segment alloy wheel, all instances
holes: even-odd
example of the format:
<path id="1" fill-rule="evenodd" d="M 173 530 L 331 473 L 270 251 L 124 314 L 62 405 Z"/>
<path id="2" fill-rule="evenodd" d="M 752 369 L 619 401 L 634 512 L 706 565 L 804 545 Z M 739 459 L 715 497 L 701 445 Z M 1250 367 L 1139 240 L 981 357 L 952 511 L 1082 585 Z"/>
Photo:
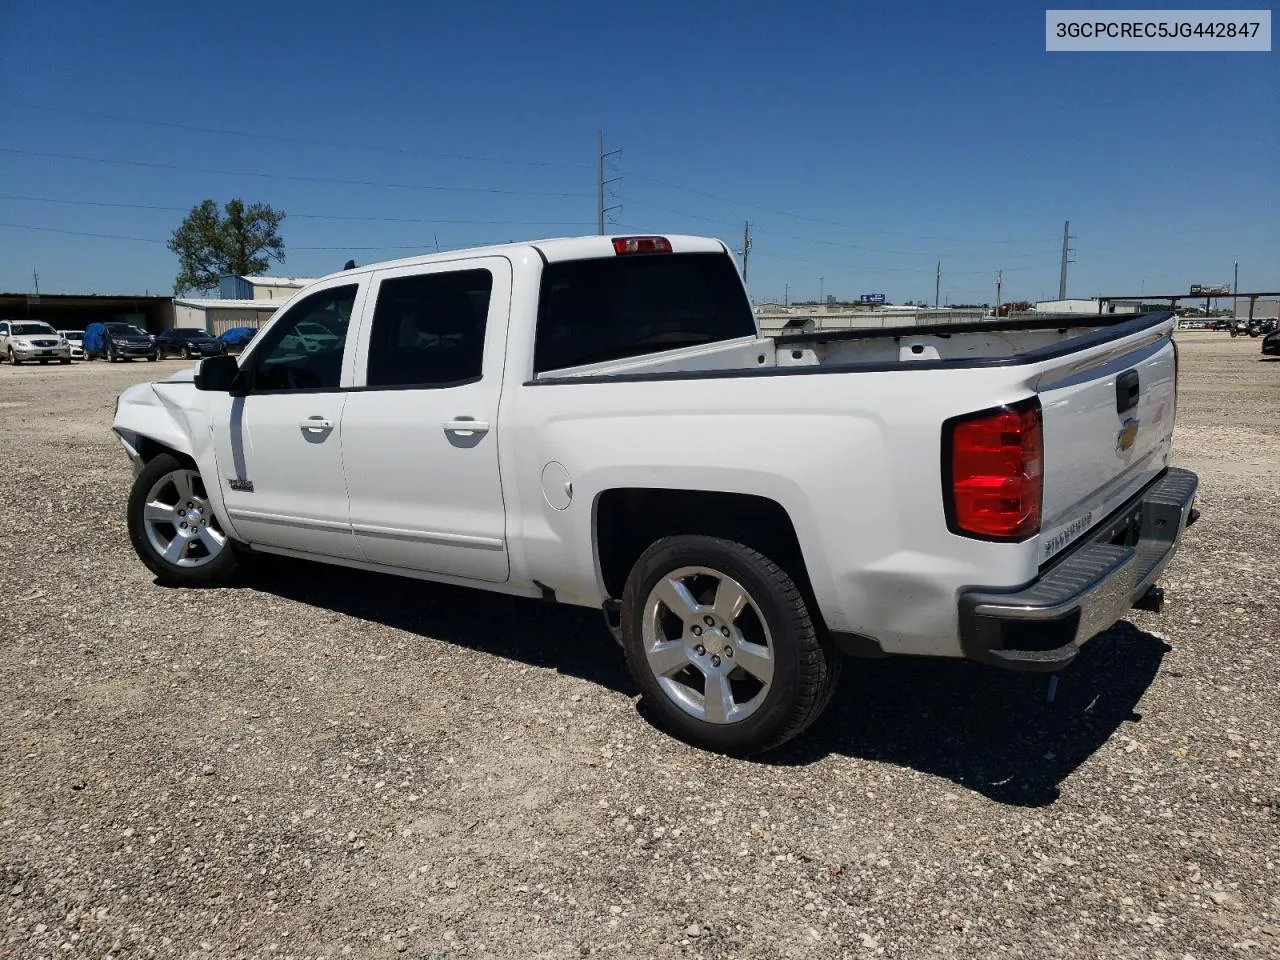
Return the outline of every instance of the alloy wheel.
<path id="1" fill-rule="evenodd" d="M 157 555 L 170 563 L 180 567 L 200 567 L 214 560 L 228 546 L 228 538 L 221 529 L 211 508 L 203 482 L 197 471 L 181 468 L 163 475 L 153 484 L 146 498 L 143 519 L 147 540 Z"/>
<path id="2" fill-rule="evenodd" d="M 756 603 L 741 583 L 721 571 L 702 566 L 687 566 L 669 572 L 654 585 L 645 603 L 641 628 L 646 659 L 661 689 L 679 709 L 698 719 L 715 724 L 738 723 L 755 713 L 766 699 L 773 681 L 775 660 L 769 629 Z"/>

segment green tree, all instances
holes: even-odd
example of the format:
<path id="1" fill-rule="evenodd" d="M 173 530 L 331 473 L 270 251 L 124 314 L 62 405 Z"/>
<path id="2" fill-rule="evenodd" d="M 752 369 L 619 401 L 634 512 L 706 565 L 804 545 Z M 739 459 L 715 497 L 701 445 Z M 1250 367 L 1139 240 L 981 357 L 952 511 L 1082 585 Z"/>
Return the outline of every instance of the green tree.
<path id="1" fill-rule="evenodd" d="M 175 292 L 180 296 L 192 290 L 209 290 L 215 288 L 223 275 L 250 275 L 262 273 L 272 260 L 283 262 L 285 258 L 284 244 L 277 231 L 286 214 L 262 203 L 244 204 L 239 198 L 228 201 L 221 213 L 213 200 L 207 199 L 194 207 L 173 233 L 167 247 L 179 257 L 179 271 L 175 281 Z"/>

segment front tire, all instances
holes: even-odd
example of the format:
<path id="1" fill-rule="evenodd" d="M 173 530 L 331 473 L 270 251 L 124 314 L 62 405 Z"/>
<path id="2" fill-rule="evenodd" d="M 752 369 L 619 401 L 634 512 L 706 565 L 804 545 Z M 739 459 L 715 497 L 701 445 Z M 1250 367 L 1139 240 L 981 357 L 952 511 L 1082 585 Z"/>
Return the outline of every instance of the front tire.
<path id="1" fill-rule="evenodd" d="M 197 469 L 169 454 L 161 454 L 148 463 L 135 480 L 127 503 L 127 520 L 131 542 L 140 559 L 162 582 L 179 586 L 195 587 L 210 586 L 224 582 L 236 572 L 239 564 L 235 543 L 222 530 L 212 510 L 203 480 Z"/>
<path id="2" fill-rule="evenodd" d="M 16 366 L 20 365 L 22 361 L 18 360 L 15 351 L 11 348 L 8 349 L 7 359 L 11 366 Z"/>
<path id="3" fill-rule="evenodd" d="M 829 701 L 841 668 L 841 656 L 814 625 L 802 592 L 786 572 L 761 552 L 736 541 L 700 535 L 679 535 L 660 539 L 643 553 L 631 571 L 623 593 L 621 620 L 623 645 L 629 669 L 658 722 L 679 737 L 704 748 L 733 755 L 751 755 L 773 749 L 800 734 L 817 719 Z"/>

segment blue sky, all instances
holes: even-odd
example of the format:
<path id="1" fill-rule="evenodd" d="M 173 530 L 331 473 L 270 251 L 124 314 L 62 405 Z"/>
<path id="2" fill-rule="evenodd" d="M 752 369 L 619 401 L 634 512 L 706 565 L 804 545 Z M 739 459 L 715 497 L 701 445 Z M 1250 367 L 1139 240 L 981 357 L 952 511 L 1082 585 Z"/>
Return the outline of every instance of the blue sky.
<path id="1" fill-rule="evenodd" d="M 1070 294 L 1182 291 L 1191 282 L 1228 282 L 1238 260 L 1241 289 L 1280 289 L 1280 70 L 1276 54 L 1051 54 L 1044 51 L 1044 9 L 1023 3 L 747 4 L 737 2 L 366 4 L 170 4 L 0 1 L 0 291 L 27 291 L 38 269 L 43 292 L 170 292 L 177 266 L 163 242 L 188 208 L 204 198 L 262 200 L 284 210 L 288 260 L 273 273 L 314 276 L 340 268 L 349 255 L 364 264 L 440 247 L 595 232 L 595 130 L 618 149 L 617 231 L 710 233 L 739 245 L 744 219 L 754 223 L 749 283 L 755 298 L 808 297 L 883 292 L 893 301 L 934 298 L 934 261 L 943 260 L 943 295 L 953 302 L 993 300 L 995 271 L 1004 269 L 1004 299 L 1055 297 L 1063 220 L 1070 218 L 1077 251 Z"/>

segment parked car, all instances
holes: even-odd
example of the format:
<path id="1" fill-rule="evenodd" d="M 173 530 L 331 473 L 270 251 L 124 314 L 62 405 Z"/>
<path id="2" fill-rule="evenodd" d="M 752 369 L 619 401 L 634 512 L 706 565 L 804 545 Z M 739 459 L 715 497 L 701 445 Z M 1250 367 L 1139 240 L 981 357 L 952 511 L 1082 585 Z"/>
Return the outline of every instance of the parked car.
<path id="1" fill-rule="evenodd" d="M 71 363 L 71 348 L 67 340 L 48 324 L 40 321 L 0 321 L 0 358 L 6 359 L 13 367 L 28 361 L 36 361 L 45 364 L 55 360 L 64 364 Z"/>
<path id="2" fill-rule="evenodd" d="M 1280 330 L 1273 326 L 1272 331 L 1264 335 L 1261 345 L 1261 354 L 1268 356 L 1275 356 L 1280 357 Z"/>
<path id="3" fill-rule="evenodd" d="M 69 342 L 71 353 L 71 357 L 75 359 L 84 359 L 84 352 L 83 345 L 84 331 L 80 330 L 58 330 L 59 335 Z"/>
<path id="4" fill-rule="evenodd" d="M 84 341 L 85 360 L 104 358 L 112 362 L 125 359 L 144 358 L 153 362 L 160 357 L 153 337 L 129 323 L 119 321 L 91 323 L 86 327 Z"/>
<path id="5" fill-rule="evenodd" d="M 257 327 L 236 327 L 223 332 L 217 337 L 226 347 L 227 352 L 237 354 L 243 351 L 259 332 Z"/>
<path id="6" fill-rule="evenodd" d="M 201 328 L 174 328 L 163 332 L 156 336 L 155 345 L 161 358 L 171 355 L 178 355 L 185 359 L 193 359 L 206 356 L 212 356 L 227 352 L 225 344 Z"/>
<path id="7" fill-rule="evenodd" d="M 832 699 L 845 654 L 951 656 L 1024 671 L 1067 667 L 1084 643 L 1138 606 L 1157 611 L 1163 596 L 1156 583 L 1196 512 L 1197 476 L 1170 466 L 1178 365 L 1171 313 L 1043 318 L 762 337 L 735 260 L 721 241 L 699 237 L 589 237 L 485 248 L 362 267 L 314 282 L 281 308 L 241 357 L 219 356 L 121 394 L 113 426 L 136 470 L 126 512 L 130 539 L 140 559 L 162 582 L 201 587 L 232 575 L 246 550 L 276 553 L 600 609 L 655 719 L 681 736 L 711 749 L 748 754 L 774 747 L 803 731 Z M 327 333 L 313 351 L 297 331 L 317 325 Z"/>

